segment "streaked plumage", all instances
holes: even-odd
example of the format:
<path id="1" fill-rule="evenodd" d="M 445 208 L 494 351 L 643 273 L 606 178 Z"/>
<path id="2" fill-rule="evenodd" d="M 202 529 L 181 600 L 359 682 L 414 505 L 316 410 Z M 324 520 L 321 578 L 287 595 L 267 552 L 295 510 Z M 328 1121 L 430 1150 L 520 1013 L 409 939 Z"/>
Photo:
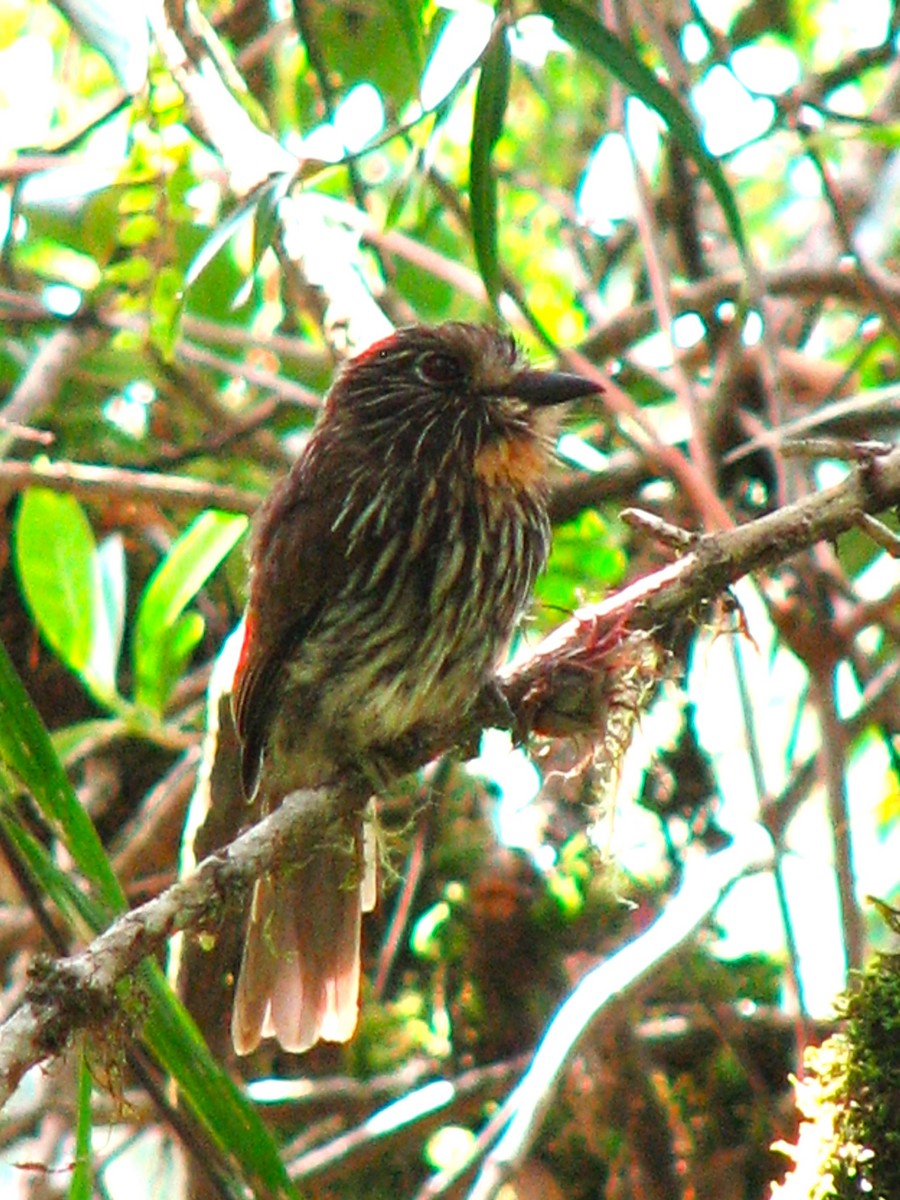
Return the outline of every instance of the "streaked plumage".
<path id="1" fill-rule="evenodd" d="M 367 795 L 420 764 L 424 748 L 462 726 L 488 680 L 547 557 L 550 535 L 546 506 L 546 473 L 553 422 L 544 406 L 599 390 L 585 379 L 527 370 L 510 337 L 487 328 L 452 324 L 402 330 L 345 365 L 330 390 L 323 413 L 301 458 L 262 507 L 251 542 L 251 577 L 244 646 L 235 681 L 234 709 L 243 748 L 243 786 L 268 812 L 293 790 L 333 781 L 352 782 L 360 799 L 346 831 L 323 830 L 322 843 L 290 871 L 257 883 L 231 1027 L 238 1052 L 250 1052 L 262 1036 L 275 1035 L 286 1049 L 301 1051 L 319 1039 L 346 1040 L 355 1026 L 358 999 L 360 910 L 374 900 L 371 867 L 363 865 L 363 816 Z"/>

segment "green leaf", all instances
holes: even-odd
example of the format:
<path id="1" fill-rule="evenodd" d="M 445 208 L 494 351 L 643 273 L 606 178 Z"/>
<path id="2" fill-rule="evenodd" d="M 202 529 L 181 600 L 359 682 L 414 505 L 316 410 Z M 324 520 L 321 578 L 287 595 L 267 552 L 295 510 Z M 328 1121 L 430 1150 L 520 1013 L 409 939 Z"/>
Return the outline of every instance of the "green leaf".
<path id="1" fill-rule="evenodd" d="M 184 275 L 184 289 L 189 288 L 221 250 L 250 219 L 254 220 L 254 271 L 264 248 L 271 243 L 278 200 L 287 194 L 296 177 L 292 172 L 273 176 L 258 187 L 213 231 L 200 248 Z"/>
<path id="2" fill-rule="evenodd" d="M 281 201 L 289 192 L 297 176 L 293 173 L 286 173 L 272 177 L 255 193 L 257 202 L 254 210 L 252 258 L 251 269 L 234 299 L 231 306 L 235 309 L 239 309 L 249 300 L 262 257 L 274 240 L 278 225 L 278 207 Z"/>
<path id="3" fill-rule="evenodd" d="M 133 732 L 132 722 L 121 717 L 91 719 L 53 731 L 51 736 L 54 750 L 66 767 L 90 754 L 107 748 L 116 741 Z"/>
<path id="4" fill-rule="evenodd" d="M 621 581 L 626 565 L 626 558 L 619 540 L 597 511 L 588 509 L 573 520 L 555 527 L 551 553 L 546 571 L 537 582 L 535 593 L 537 603 L 536 616 L 541 625 L 553 626 L 559 623 L 561 614 L 569 614 L 588 598 L 603 594 Z"/>
<path id="5" fill-rule="evenodd" d="M 138 977 L 149 1005 L 143 1033 L 146 1042 L 177 1084 L 179 1093 L 203 1122 L 214 1140 L 228 1156 L 238 1161 L 244 1178 L 252 1186 L 252 1194 L 276 1197 L 298 1197 L 288 1177 L 271 1134 L 255 1109 L 213 1057 L 194 1021 L 173 995 L 162 971 L 153 960 L 145 960 Z"/>
<path id="6" fill-rule="evenodd" d="M 256 194 L 254 194 L 245 200 L 219 225 L 209 235 L 195 255 L 185 273 L 184 283 L 186 288 L 190 287 L 229 241 L 234 237 L 247 221 L 253 217 L 257 202 Z"/>
<path id="7" fill-rule="evenodd" d="M 343 83 L 364 80 L 378 89 L 388 111 L 400 112 L 416 94 L 421 74 L 421 55 L 416 51 L 411 35 L 411 23 L 423 23 L 424 12 L 433 6 L 414 5 L 412 14 L 408 2 L 377 0 L 356 0 L 352 8 L 336 3 L 304 4 L 300 33 L 305 39 L 307 32 L 319 46 L 328 76 Z"/>
<path id="8" fill-rule="evenodd" d="M 85 925 L 99 933 L 116 913 L 126 910 L 126 900 L 89 817 L 80 806 L 42 723 L 0 642 L 0 759 L 26 786 L 46 818 L 58 832 L 80 871 L 94 886 L 94 898 L 56 864 L 50 850 L 20 826 L 8 798 L 5 776 L 0 772 L 0 823 L 44 894 L 51 899 L 75 936 L 82 938 Z M 259 1115 L 213 1058 L 200 1032 L 171 990 L 158 964 L 149 958 L 135 974 L 142 998 L 140 1016 L 144 1021 L 143 1039 L 215 1142 L 235 1162 L 254 1195 L 296 1197 L 273 1140 Z M 133 990 L 127 980 L 121 990 Z"/>
<path id="9" fill-rule="evenodd" d="M 23 686 L 2 644 L 0 644 L 0 758 L 31 794 L 44 816 L 62 839 L 79 870 L 95 887 L 102 903 L 111 915 L 126 908 L 125 896 L 109 863 L 93 823 L 79 802 L 56 753 L 49 735 Z"/>
<path id="10" fill-rule="evenodd" d="M 56 494 L 46 489 L 33 488 L 26 492 L 19 508 L 15 531 L 15 561 L 24 596 L 30 611 L 46 641 L 70 668 L 80 674 L 90 657 L 92 629 L 93 582 L 91 562 L 96 549 L 93 532 L 81 507 L 73 496 Z"/>
<path id="11" fill-rule="evenodd" d="M 150 303 L 150 341 L 152 346 L 157 349 L 165 363 L 173 360 L 175 347 L 180 331 L 180 319 L 182 314 L 184 297 L 183 279 L 180 271 L 174 267 L 164 267 L 155 274 Z"/>
<path id="12" fill-rule="evenodd" d="M 273 242 L 278 224 L 278 208 L 281 201 L 288 193 L 294 181 L 293 174 L 283 174 L 273 178 L 260 190 L 253 227 L 253 245 L 252 274 L 258 269 L 263 255 Z"/>
<path id="13" fill-rule="evenodd" d="M 185 621 L 180 620 L 185 609 L 245 531 L 249 520 L 244 516 L 209 510 L 200 515 L 172 546 L 167 556 L 151 578 L 142 596 L 137 612 L 133 649 L 136 703 L 156 713 L 162 713 L 172 688 L 203 632 L 202 618 L 194 613 Z"/>
<path id="14" fill-rule="evenodd" d="M 105 268 L 103 275 L 105 283 L 109 286 L 120 286 L 137 288 L 151 279 L 154 273 L 154 266 L 147 257 L 133 253 L 125 259 L 114 262 Z"/>
<path id="15" fill-rule="evenodd" d="M 493 159 L 494 148 L 502 132 L 510 88 L 511 54 L 505 21 L 496 21 L 483 58 L 475 102 L 471 148 L 469 185 L 471 221 L 476 260 L 491 301 L 496 308 L 501 288 L 501 277 L 497 241 L 497 187 Z"/>
<path id="16" fill-rule="evenodd" d="M 190 611 L 181 615 L 173 624 L 169 635 L 159 643 L 159 676 L 160 694 L 165 697 L 169 696 L 202 638 L 205 630 L 205 622 L 201 614 L 195 611 Z"/>
<path id="17" fill-rule="evenodd" d="M 78 1073 L 77 1108 L 75 1147 L 75 1159 L 68 1200 L 91 1200 L 93 1193 L 93 1174 L 91 1141 L 92 1127 L 92 1113 L 91 1108 L 92 1080 L 83 1048 L 79 1056 Z"/>
<path id="18" fill-rule="evenodd" d="M 742 258 L 747 259 L 748 250 L 741 217 L 733 194 L 718 163 L 708 152 L 691 115 L 676 94 L 657 78 L 632 49 L 587 10 L 569 0 L 541 0 L 541 10 L 553 20 L 556 30 L 565 40 L 594 57 L 639 98 L 658 112 L 667 124 L 672 134 L 706 179 L 723 210 L 728 227 Z"/>
<path id="19" fill-rule="evenodd" d="M 421 70 L 422 62 L 421 27 L 419 18 L 418 7 L 404 0 L 390 0 L 390 6 L 393 11 L 394 17 L 401 32 L 411 61 L 414 65 L 417 72 Z"/>
<path id="20" fill-rule="evenodd" d="M 114 551 L 98 552 L 92 529 L 81 506 L 73 496 L 57 494 L 48 489 L 34 488 L 27 490 L 18 511 L 15 530 L 15 563 L 25 600 L 42 636 L 68 667 L 78 674 L 95 697 L 106 705 L 115 707 L 118 648 L 115 624 L 109 621 L 110 609 L 105 593 L 112 584 L 111 572 L 115 572 Z"/>
<path id="21" fill-rule="evenodd" d="M 160 237 L 161 231 L 158 217 L 153 213 L 139 213 L 127 218 L 119 228 L 118 239 L 122 246 L 133 248 L 141 246 Z"/>
<path id="22" fill-rule="evenodd" d="M 27 867 L 41 894 L 52 898 L 67 922 L 82 935 L 85 929 L 100 930 L 106 923 L 102 906 L 79 887 L 74 876 L 68 874 L 55 862 L 45 846 L 22 827 L 11 807 L 0 804 L 0 821 L 7 843 L 15 847 L 23 865 Z"/>

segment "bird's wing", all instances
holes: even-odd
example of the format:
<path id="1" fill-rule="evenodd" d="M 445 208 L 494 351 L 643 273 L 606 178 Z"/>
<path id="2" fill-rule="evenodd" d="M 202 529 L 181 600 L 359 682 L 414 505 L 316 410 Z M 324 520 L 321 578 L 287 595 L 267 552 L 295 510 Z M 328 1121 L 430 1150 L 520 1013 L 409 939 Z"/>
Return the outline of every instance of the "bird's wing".
<path id="1" fill-rule="evenodd" d="M 341 544 L 332 530 L 338 499 L 334 493 L 333 480 L 341 476 L 328 469 L 312 443 L 303 457 L 275 488 L 258 514 L 251 545 L 252 572 L 250 597 L 245 618 L 245 634 L 234 683 L 233 704 L 235 719 L 242 746 L 242 777 L 246 796 L 251 797 L 255 789 L 261 756 L 279 695 L 281 674 L 298 644 L 309 634 L 327 603 L 329 592 L 340 586 L 346 567 Z"/>

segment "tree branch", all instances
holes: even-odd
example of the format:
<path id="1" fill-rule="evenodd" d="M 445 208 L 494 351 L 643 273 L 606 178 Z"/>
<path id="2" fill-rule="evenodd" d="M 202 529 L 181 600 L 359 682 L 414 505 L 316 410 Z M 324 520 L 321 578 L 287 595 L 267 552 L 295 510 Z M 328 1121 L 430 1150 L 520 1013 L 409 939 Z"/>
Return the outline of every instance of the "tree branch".
<path id="1" fill-rule="evenodd" d="M 896 505 L 900 499 L 900 449 L 862 463 L 840 484 L 734 529 L 697 538 L 693 549 L 669 565 L 580 610 L 543 640 L 526 662 L 500 672 L 505 699 L 525 728 L 558 735 L 571 732 L 571 717 L 582 720 L 598 709 L 597 676 L 589 668 L 596 663 L 598 635 L 619 623 L 631 630 L 672 631 L 674 621 L 690 615 L 748 573 L 779 564 L 799 551 L 821 541 L 833 541 L 838 535 L 861 525 L 863 517 Z"/>
<path id="2" fill-rule="evenodd" d="M 43 967 L 26 991 L 23 1002 L 0 1029 L 0 1107 L 6 1102 L 27 1068 L 62 1050 L 71 1032 L 106 1019 L 119 981 L 177 931 L 200 928 L 220 919 L 224 908 L 241 902 L 257 877 L 265 870 L 276 868 L 305 841 L 307 845 L 342 811 L 343 799 L 333 790 L 318 789 L 292 793 L 276 811 L 247 831 L 223 850 L 206 858 L 192 875 L 168 888 L 164 893 L 119 918 L 81 953 Z M 48 1029 L 52 1030 L 53 1045 L 48 1045 Z"/>
<path id="3" fill-rule="evenodd" d="M 18 427 L 26 427 L 37 414 L 54 403 L 73 364 L 84 351 L 83 338 L 75 327 L 63 327 L 55 331 L 39 346 L 21 379 L 0 412 L 0 458 L 5 457 L 18 435 Z"/>
<path id="4" fill-rule="evenodd" d="M 111 495 L 132 497 L 176 508 L 216 507 L 230 512 L 252 514 L 263 498 L 259 495 L 227 484 L 217 484 L 195 478 L 109 466 L 78 463 L 69 461 L 32 463 L 7 461 L 0 463 L 0 493 L 19 491 L 29 487 L 43 487 L 59 492 L 69 493 L 86 500 L 101 498 Z"/>
<path id="5" fill-rule="evenodd" d="M 862 516 L 900 504 L 900 449 L 861 464 L 839 485 L 732 531 L 701 537 L 681 559 L 632 584 L 602 602 L 581 610 L 546 638 L 525 661 L 501 673 L 501 688 L 521 728 L 555 731 L 554 722 L 560 720 L 565 733 L 571 731 L 573 718 L 583 722 L 594 711 L 597 699 L 596 675 L 608 669 L 608 663 L 597 660 L 597 628 L 618 630 L 621 643 L 636 632 L 666 630 L 752 570 L 772 566 L 822 539 L 831 540 L 858 525 Z M 120 918 L 81 953 L 42 969 L 27 990 L 22 1004 L 0 1029 L 0 1106 L 8 1099 L 26 1069 L 61 1051 L 73 1031 L 102 1020 L 116 1002 L 116 984 L 178 930 L 196 929 L 220 920 L 224 906 L 242 901 L 255 879 L 307 847 L 348 803 L 338 792 L 321 789 L 296 792 L 276 811 L 219 852 L 204 859 L 192 875 Z M 461 736 L 458 729 L 447 732 L 447 745 L 427 748 L 428 752 L 446 748 Z"/>

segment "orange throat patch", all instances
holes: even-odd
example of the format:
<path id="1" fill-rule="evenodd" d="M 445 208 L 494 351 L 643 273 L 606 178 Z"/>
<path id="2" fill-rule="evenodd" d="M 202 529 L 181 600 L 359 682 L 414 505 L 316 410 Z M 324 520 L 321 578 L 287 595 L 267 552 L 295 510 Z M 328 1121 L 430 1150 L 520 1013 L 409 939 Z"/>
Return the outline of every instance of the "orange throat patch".
<path id="1" fill-rule="evenodd" d="M 527 436 L 514 439 L 504 439 L 488 444 L 477 454 L 474 464 L 474 474 L 489 490 L 498 487 L 516 491 L 529 491 L 543 484 L 546 478 L 548 462 L 548 452 L 539 437 Z"/>

